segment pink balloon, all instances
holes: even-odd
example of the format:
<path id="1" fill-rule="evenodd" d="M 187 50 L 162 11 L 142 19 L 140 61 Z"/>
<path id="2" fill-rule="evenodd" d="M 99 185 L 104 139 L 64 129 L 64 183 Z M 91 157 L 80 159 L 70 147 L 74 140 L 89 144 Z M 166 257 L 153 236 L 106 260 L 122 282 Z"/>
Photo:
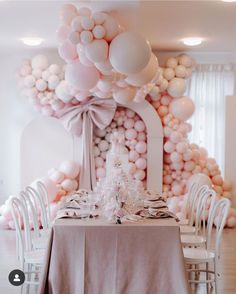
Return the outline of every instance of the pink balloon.
<path id="1" fill-rule="evenodd" d="M 88 44 L 92 42 L 93 40 L 93 34 L 89 31 L 82 31 L 80 35 L 81 42 L 84 44 Z"/>
<path id="2" fill-rule="evenodd" d="M 186 97 L 182 97 L 174 100 L 170 103 L 169 110 L 174 116 L 175 117 L 183 121 L 185 121 L 189 119 L 192 115 L 194 113 L 195 107 L 193 102 L 190 98 Z"/>
<path id="3" fill-rule="evenodd" d="M 93 34 L 96 39 L 100 39 L 104 38 L 105 34 L 106 34 L 106 30 L 105 30 L 104 26 L 100 25 L 96 25 L 93 29 Z"/>
<path id="4" fill-rule="evenodd" d="M 172 191 L 175 196 L 179 196 L 179 195 L 183 194 L 183 189 L 181 185 L 180 184 L 176 184 L 172 186 Z"/>
<path id="5" fill-rule="evenodd" d="M 70 4 L 66 4 L 64 5 L 63 5 L 60 11 L 60 19 L 64 24 L 69 25 L 70 25 L 72 20 L 76 15 L 77 17 L 77 9 L 74 5 Z"/>
<path id="6" fill-rule="evenodd" d="M 128 168 L 128 170 L 129 174 L 133 175 L 136 171 L 136 165 L 135 164 L 130 162 Z"/>
<path id="7" fill-rule="evenodd" d="M 131 118 L 129 119 L 128 119 L 124 122 L 124 126 L 126 129 L 130 129 L 134 127 L 135 124 L 133 119 Z"/>
<path id="8" fill-rule="evenodd" d="M 137 136 L 137 131 L 134 129 L 127 129 L 125 132 L 125 137 L 129 140 L 135 139 Z"/>
<path id="9" fill-rule="evenodd" d="M 172 177 L 169 175 L 165 175 L 163 179 L 163 182 L 166 184 L 171 184 L 172 182 Z"/>
<path id="10" fill-rule="evenodd" d="M 66 177 L 73 179 L 75 179 L 79 174 L 80 168 L 78 164 L 74 161 L 65 161 L 63 162 L 62 162 L 59 168 L 59 172 L 60 171 L 66 175 Z"/>
<path id="11" fill-rule="evenodd" d="M 85 66 L 82 64 L 77 60 L 71 64 L 68 64 L 66 69 L 65 76 L 65 80 L 71 85 L 83 91 L 89 90 L 96 86 L 97 83 L 100 77 L 98 70 L 94 67 L 89 67 Z"/>
<path id="12" fill-rule="evenodd" d="M 147 144 L 145 142 L 141 141 L 137 143 L 135 147 L 135 149 L 138 153 L 142 154 L 146 152 L 147 148 Z"/>
<path id="13" fill-rule="evenodd" d="M 167 141 L 164 145 L 164 149 L 167 153 L 171 153 L 174 152 L 175 148 L 175 144 L 170 141 Z"/>
<path id="14" fill-rule="evenodd" d="M 143 121 L 142 120 L 138 120 L 137 122 L 136 120 L 134 127 L 138 132 L 142 132 L 145 131 L 146 127 Z"/>
<path id="15" fill-rule="evenodd" d="M 170 157 L 173 163 L 174 162 L 178 162 L 182 161 L 182 155 L 175 151 L 171 153 Z"/>
<path id="16" fill-rule="evenodd" d="M 136 179 L 141 181 L 145 179 L 146 175 L 144 171 L 142 170 L 137 170 L 134 174 L 135 179 Z"/>
<path id="17" fill-rule="evenodd" d="M 179 143 L 182 139 L 183 137 L 181 133 L 176 131 L 175 131 L 171 133 L 170 138 L 173 143 Z"/>
<path id="18" fill-rule="evenodd" d="M 104 40 L 95 40 L 87 45 L 86 44 L 85 51 L 86 55 L 89 60 L 95 63 L 99 63 L 104 62 L 107 60 L 108 56 L 108 43 Z"/>
<path id="19" fill-rule="evenodd" d="M 161 117 L 162 117 L 168 114 L 169 111 L 167 106 L 161 105 L 158 109 L 158 113 L 160 116 Z"/>
<path id="20" fill-rule="evenodd" d="M 147 166 L 147 162 L 146 159 L 142 158 L 138 158 L 135 163 L 136 167 L 141 170 L 145 170 Z"/>
<path id="21" fill-rule="evenodd" d="M 85 50 L 80 50 L 79 53 L 79 59 L 82 64 L 86 66 L 95 66 L 92 64 L 94 63 L 90 61 L 86 55 L 84 51 Z"/>
<path id="22" fill-rule="evenodd" d="M 137 151 L 133 150 L 132 149 L 129 153 L 129 160 L 133 162 L 135 162 L 139 157 L 139 155 Z"/>
<path id="23" fill-rule="evenodd" d="M 106 172 L 105 168 L 97 168 L 96 170 L 96 174 L 97 178 L 104 178 L 106 176 Z"/>
<path id="24" fill-rule="evenodd" d="M 118 90 L 114 92 L 113 97 L 117 103 L 124 104 L 124 105 L 127 104 L 133 100 L 135 96 L 136 92 L 135 88 L 129 87 L 125 88 L 123 88 Z"/>
<path id="25" fill-rule="evenodd" d="M 188 145 L 186 142 L 179 142 L 176 146 L 176 150 L 180 153 L 185 153 L 187 151 Z"/>
<path id="26" fill-rule="evenodd" d="M 53 182 L 57 184 L 61 183 L 64 179 L 64 177 L 65 177 L 63 173 L 59 171 L 56 171 L 51 175 L 49 177 Z"/>
<path id="27" fill-rule="evenodd" d="M 212 186 L 212 183 L 210 178 L 206 175 L 202 173 L 198 173 L 200 174 L 195 174 L 190 177 L 187 184 L 188 190 L 191 186 L 191 185 L 195 183 L 200 186 L 206 185 L 210 187 Z"/>
<path id="28" fill-rule="evenodd" d="M 184 168 L 186 171 L 191 171 L 195 168 L 195 164 L 194 161 L 187 161 L 186 163 L 185 161 Z"/>
<path id="29" fill-rule="evenodd" d="M 95 166 L 98 167 L 103 167 L 104 166 L 104 162 L 103 158 L 99 157 L 96 157 L 95 160 Z"/>
<path id="30" fill-rule="evenodd" d="M 110 41 L 109 42 L 117 36 L 119 32 L 119 26 L 116 20 L 111 16 L 107 14 L 105 18 L 105 21 L 103 22 L 103 26 L 105 30 L 105 37 L 106 41 Z"/>
<path id="31" fill-rule="evenodd" d="M 61 58 L 67 61 L 71 61 L 76 59 L 78 57 L 77 53 L 76 46 L 73 44 L 68 40 L 66 40 L 60 45 L 58 51 Z"/>
<path id="32" fill-rule="evenodd" d="M 65 191 L 70 192 L 74 190 L 75 186 L 75 184 L 73 180 L 69 179 L 65 179 L 61 184 L 62 187 Z"/>

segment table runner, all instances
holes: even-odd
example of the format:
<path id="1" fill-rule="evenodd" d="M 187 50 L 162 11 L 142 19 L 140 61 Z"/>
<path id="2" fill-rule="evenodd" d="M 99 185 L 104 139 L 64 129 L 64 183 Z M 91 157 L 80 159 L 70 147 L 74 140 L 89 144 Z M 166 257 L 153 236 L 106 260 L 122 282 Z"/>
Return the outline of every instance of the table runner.
<path id="1" fill-rule="evenodd" d="M 174 219 L 147 220 L 119 225 L 110 224 L 101 219 L 93 220 L 63 219 L 58 219 L 52 229 L 46 262 L 39 293 L 70 294 L 160 294 L 188 293 L 188 287 L 185 270 L 182 249 L 180 241 L 179 228 Z"/>

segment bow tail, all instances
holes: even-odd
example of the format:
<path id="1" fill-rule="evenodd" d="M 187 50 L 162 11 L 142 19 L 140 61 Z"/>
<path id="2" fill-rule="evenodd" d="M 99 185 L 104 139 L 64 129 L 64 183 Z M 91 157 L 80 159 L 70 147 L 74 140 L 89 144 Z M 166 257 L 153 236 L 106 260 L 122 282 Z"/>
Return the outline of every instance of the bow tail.
<path id="1" fill-rule="evenodd" d="M 80 176 L 80 188 L 82 188 L 86 189 L 90 191 L 94 189 L 96 184 L 95 165 L 94 157 L 93 144 L 93 122 L 92 122 L 90 117 L 87 112 L 83 112 L 83 120 L 82 141 L 82 161 Z"/>

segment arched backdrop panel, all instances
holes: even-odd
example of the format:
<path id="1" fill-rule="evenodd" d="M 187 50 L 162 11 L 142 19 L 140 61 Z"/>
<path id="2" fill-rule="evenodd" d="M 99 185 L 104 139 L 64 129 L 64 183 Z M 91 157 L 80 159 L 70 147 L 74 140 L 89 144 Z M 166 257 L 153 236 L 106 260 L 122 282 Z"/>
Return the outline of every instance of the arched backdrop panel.
<path id="1" fill-rule="evenodd" d="M 48 170 L 53 167 L 58 167 L 63 160 L 68 160 L 73 159 L 81 163 L 81 138 L 73 136 L 65 130 L 59 120 L 54 118 L 40 117 L 30 122 L 24 130 L 21 139 L 21 188 L 25 187 L 35 179 L 46 175 Z M 142 119 L 146 125 L 147 131 L 147 188 L 162 193 L 162 187 L 163 153 L 163 131 L 161 121 L 151 104 L 145 100 L 141 103 L 131 103 L 124 106 L 136 112 Z"/>
<path id="2" fill-rule="evenodd" d="M 58 167 L 63 160 L 75 159 L 80 150 L 78 150 L 80 144 L 76 143 L 79 146 L 74 147 L 75 142 L 71 134 L 68 133 L 58 119 L 47 117 L 39 117 L 29 123 L 24 130 L 21 137 L 21 147 L 20 145 L 21 163 L 21 188 L 23 188 L 37 178 L 46 176 L 49 169 L 53 167 Z"/>

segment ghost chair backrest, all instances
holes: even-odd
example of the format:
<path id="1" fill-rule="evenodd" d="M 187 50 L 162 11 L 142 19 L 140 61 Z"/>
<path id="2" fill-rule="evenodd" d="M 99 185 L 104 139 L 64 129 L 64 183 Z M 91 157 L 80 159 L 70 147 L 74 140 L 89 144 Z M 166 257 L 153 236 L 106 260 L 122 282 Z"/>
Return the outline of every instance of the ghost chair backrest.
<path id="1" fill-rule="evenodd" d="M 50 226 L 51 219 L 51 215 L 49 201 L 48 192 L 46 187 L 43 182 L 39 181 L 37 181 L 36 184 L 37 190 L 39 194 L 40 194 L 44 204 L 45 204 L 46 210 L 47 221 Z"/>
<path id="2" fill-rule="evenodd" d="M 25 190 L 31 198 L 31 199 L 35 199 L 36 207 L 35 207 L 39 215 L 40 215 L 39 219 L 42 225 L 43 229 L 47 229 L 48 228 L 48 224 L 47 217 L 46 208 L 41 195 L 40 194 L 36 189 L 30 186 L 27 186 Z M 39 207 L 40 209 L 37 208 Z"/>
<path id="3" fill-rule="evenodd" d="M 24 267 L 24 255 L 25 251 L 30 251 L 32 248 L 30 229 L 29 217 L 27 211 L 27 210 L 23 201 L 15 197 L 13 197 L 10 201 L 10 205 L 13 219 L 16 231 L 16 234 L 19 241 L 19 254 L 22 270 Z"/>
<path id="4" fill-rule="evenodd" d="M 204 185 L 200 187 L 199 186 L 198 184 L 196 190 L 194 190 L 194 194 L 192 199 L 191 208 L 190 221 L 189 223 L 192 227 L 196 220 L 197 208 L 199 204 L 199 201 L 201 201 L 203 195 L 205 195 L 205 194 L 209 188 L 207 185 Z"/>
<path id="5" fill-rule="evenodd" d="M 213 224 L 217 225 L 216 226 L 215 243 L 215 247 L 216 257 L 219 258 L 220 254 L 220 249 L 222 232 L 224 227 L 226 223 L 227 217 L 229 213 L 230 205 L 230 201 L 226 198 L 222 198 L 222 199 L 215 203 L 215 204 L 210 214 L 208 223 L 207 228 L 207 248 L 210 249 L 212 236 L 212 232 Z"/>

